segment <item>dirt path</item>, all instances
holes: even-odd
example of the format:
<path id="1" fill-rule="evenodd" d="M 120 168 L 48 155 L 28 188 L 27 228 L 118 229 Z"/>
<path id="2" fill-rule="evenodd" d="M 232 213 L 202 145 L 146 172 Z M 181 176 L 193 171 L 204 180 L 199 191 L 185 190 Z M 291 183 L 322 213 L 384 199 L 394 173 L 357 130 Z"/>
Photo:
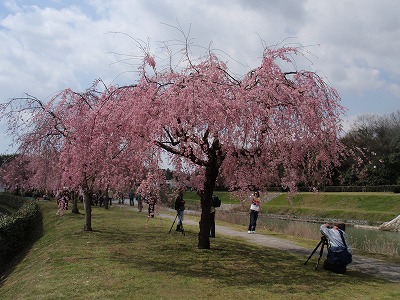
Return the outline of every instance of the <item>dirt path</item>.
<path id="1" fill-rule="evenodd" d="M 255 244 L 278 249 L 297 253 L 304 256 L 305 261 L 312 252 L 314 249 L 309 249 L 296 245 L 289 241 L 265 235 L 257 234 L 248 234 L 247 231 L 238 231 L 225 226 L 216 225 L 216 231 L 217 235 L 224 235 L 234 237 L 238 237 Z M 348 270 L 356 270 L 367 274 L 385 279 L 392 282 L 396 282 L 400 283 L 400 264 L 387 263 L 379 260 L 353 255 L 353 262 L 348 266 Z M 190 218 L 190 216 L 185 216 L 184 225 L 197 226 L 198 228 L 198 222 Z M 310 260 L 308 264 L 316 264 L 319 249 Z M 164 213 L 158 215 L 163 218 L 174 220 L 175 216 Z M 322 257 L 320 267 L 322 268 Z"/>

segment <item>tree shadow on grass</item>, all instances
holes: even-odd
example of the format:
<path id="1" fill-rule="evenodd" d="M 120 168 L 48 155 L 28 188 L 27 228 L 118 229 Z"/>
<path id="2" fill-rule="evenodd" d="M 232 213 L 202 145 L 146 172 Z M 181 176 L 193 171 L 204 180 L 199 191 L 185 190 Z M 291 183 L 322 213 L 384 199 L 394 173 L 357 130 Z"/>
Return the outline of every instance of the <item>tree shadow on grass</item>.
<path id="1" fill-rule="evenodd" d="M 366 281 L 380 283 L 386 282 L 355 271 L 344 274 L 334 274 L 323 270 L 321 265 L 319 270 L 314 270 L 314 262 L 310 260 L 310 265 L 304 265 L 305 257 L 296 253 L 292 253 L 255 245 L 229 238 L 218 238 L 212 240 L 212 250 L 200 250 L 196 248 L 197 242 L 197 233 L 190 230 L 184 236 L 179 233 L 169 234 L 159 234 L 163 228 L 152 227 L 141 232 L 105 231 L 100 232 L 104 243 L 109 244 L 112 259 L 120 263 L 152 273 L 156 272 L 189 278 L 206 278 L 215 280 L 221 285 L 239 287 L 267 288 L 277 293 L 290 290 L 294 292 L 302 289 L 306 292 L 317 293 L 322 289 L 326 291 L 333 288 L 331 284 L 333 275 L 336 283 L 335 288 L 352 284 L 356 285 Z M 129 250 L 125 247 L 129 243 Z"/>
<path id="2" fill-rule="evenodd" d="M 187 226 L 186 235 L 173 231 L 168 235 L 171 223 L 167 222 L 149 222 L 143 217 L 138 215 L 131 225 L 126 226 L 127 220 L 114 220 L 113 224 L 107 224 L 107 219 L 101 220 L 96 230 L 89 233 L 75 232 L 76 237 L 88 240 L 88 236 L 93 235 L 93 242 L 106 247 L 109 254 L 109 259 L 124 265 L 151 273 L 155 272 L 188 278 L 202 278 L 211 279 L 221 285 L 239 287 L 267 288 L 277 293 L 289 290 L 297 291 L 302 290 L 307 293 L 318 293 L 322 289 L 327 290 L 339 288 L 348 288 L 348 284 L 373 283 L 386 283 L 384 281 L 356 271 L 349 271 L 345 274 L 334 274 L 322 269 L 322 261 L 318 270 L 314 269 L 316 257 L 312 258 L 307 265 L 303 265 L 306 258 L 305 253 L 288 252 L 251 244 L 233 238 L 221 237 L 211 240 L 212 250 L 197 250 L 198 233 L 195 227 Z M 331 283 L 334 276 L 335 288 Z M 132 222 L 131 215 L 127 222 Z"/>

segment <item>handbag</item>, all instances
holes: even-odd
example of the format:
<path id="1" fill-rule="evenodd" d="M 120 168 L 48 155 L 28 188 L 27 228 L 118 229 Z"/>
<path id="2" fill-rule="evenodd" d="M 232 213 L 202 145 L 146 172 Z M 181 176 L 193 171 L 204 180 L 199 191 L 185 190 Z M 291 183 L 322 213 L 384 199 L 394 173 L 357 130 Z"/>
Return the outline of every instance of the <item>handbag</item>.
<path id="1" fill-rule="evenodd" d="M 339 229 L 339 232 L 341 236 L 344 246 L 345 244 L 344 255 L 344 262 L 346 265 L 351 263 L 352 261 L 352 255 L 348 250 L 348 248 L 344 238 L 342 230 Z"/>
<path id="2" fill-rule="evenodd" d="M 337 265 L 347 265 L 351 263 L 352 261 L 352 255 L 348 250 L 348 248 L 344 238 L 343 233 L 340 229 L 339 232 L 341 236 L 342 240 L 342 241 L 345 247 L 330 247 L 328 250 L 328 260 L 330 264 Z"/>
<path id="3" fill-rule="evenodd" d="M 252 203 L 250 207 L 250 210 L 259 211 L 259 206 L 256 205 Z"/>
<path id="4" fill-rule="evenodd" d="M 352 254 L 344 247 L 331 247 L 328 251 L 328 259 L 330 264 L 337 265 L 346 265 L 352 262 Z"/>

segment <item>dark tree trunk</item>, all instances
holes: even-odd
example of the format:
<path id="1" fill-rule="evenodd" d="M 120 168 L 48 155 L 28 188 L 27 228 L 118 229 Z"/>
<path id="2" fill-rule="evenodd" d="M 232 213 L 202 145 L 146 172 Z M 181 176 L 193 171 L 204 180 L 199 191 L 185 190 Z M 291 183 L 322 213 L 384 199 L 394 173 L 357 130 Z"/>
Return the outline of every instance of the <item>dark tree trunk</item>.
<path id="1" fill-rule="evenodd" d="M 108 187 L 105 192 L 104 201 L 105 201 L 104 204 L 105 209 L 109 209 L 109 196 Z"/>
<path id="2" fill-rule="evenodd" d="M 84 191 L 84 198 L 85 214 L 85 218 L 84 231 L 92 231 L 91 218 L 92 207 L 91 209 L 92 202 L 92 193 L 88 191 Z"/>
<path id="3" fill-rule="evenodd" d="M 203 191 L 201 195 L 201 206 L 202 210 L 201 214 L 199 238 L 198 241 L 198 249 L 210 249 L 210 228 L 211 212 L 210 214 L 211 206 L 212 196 L 215 186 L 216 180 L 218 175 L 219 169 L 218 165 L 216 163 L 212 163 L 206 167 L 206 177 Z"/>
<path id="4" fill-rule="evenodd" d="M 72 198 L 73 204 L 72 211 L 70 211 L 74 214 L 80 214 L 78 207 L 78 202 L 79 198 L 75 192 L 73 190 L 72 194 Z"/>
<path id="5" fill-rule="evenodd" d="M 210 212 L 211 206 L 212 191 L 211 189 L 211 194 L 208 188 L 208 191 L 204 191 L 204 192 L 201 196 L 201 206 L 202 210 L 201 215 L 201 219 L 199 223 L 200 229 L 199 233 L 198 246 L 199 249 L 210 249 L 210 236 L 209 238 L 210 230 L 210 224 L 211 216 Z"/>

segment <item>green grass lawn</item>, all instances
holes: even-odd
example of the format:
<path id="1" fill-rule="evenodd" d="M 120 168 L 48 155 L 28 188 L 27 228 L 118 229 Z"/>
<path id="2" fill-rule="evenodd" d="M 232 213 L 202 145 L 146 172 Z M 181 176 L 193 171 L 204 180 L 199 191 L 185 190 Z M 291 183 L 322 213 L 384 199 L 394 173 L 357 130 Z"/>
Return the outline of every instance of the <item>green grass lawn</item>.
<path id="1" fill-rule="evenodd" d="M 212 239 L 212 250 L 197 250 L 198 227 L 186 226 L 186 237 L 174 231 L 168 234 L 172 221 L 155 218 L 148 221 L 145 213 L 139 213 L 135 210 L 113 206 L 108 210 L 95 207 L 93 211 L 93 232 L 83 232 L 84 215 L 73 215 L 68 212 L 62 217 L 56 216 L 56 207 L 54 202 L 40 202 L 44 217 L 44 234 L 13 267 L 8 274 L 1 278 L 0 299 L 161 299 L 337 299 L 341 298 L 362 299 L 398 299 L 400 295 L 400 286 L 353 271 L 340 276 L 323 270 L 314 270 L 313 263 L 303 266 L 304 257 L 274 249 L 256 246 L 242 241 L 224 237 Z"/>
<path id="2" fill-rule="evenodd" d="M 380 223 L 391 220 L 400 214 L 400 194 L 386 193 L 301 193 L 290 200 L 292 201 L 287 201 L 286 194 L 282 194 L 263 206 L 264 212 L 271 213 L 289 213 L 297 215 L 315 216 L 325 218 L 336 218 L 356 220 L 365 220 L 374 223 Z"/>

